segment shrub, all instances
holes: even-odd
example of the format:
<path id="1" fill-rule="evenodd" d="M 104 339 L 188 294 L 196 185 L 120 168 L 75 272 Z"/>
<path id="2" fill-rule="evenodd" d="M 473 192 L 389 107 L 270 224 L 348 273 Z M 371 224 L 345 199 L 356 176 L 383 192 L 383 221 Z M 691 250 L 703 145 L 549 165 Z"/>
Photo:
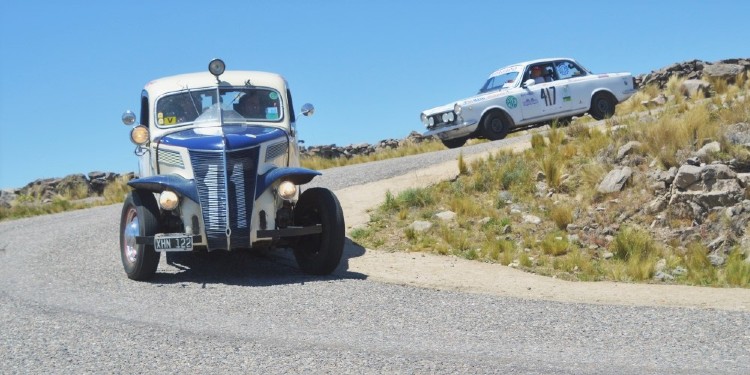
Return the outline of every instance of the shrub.
<path id="1" fill-rule="evenodd" d="M 550 211 L 549 215 L 557 227 L 561 230 L 565 230 L 569 224 L 573 221 L 573 216 L 572 207 L 566 204 L 559 204 L 553 206 Z"/>

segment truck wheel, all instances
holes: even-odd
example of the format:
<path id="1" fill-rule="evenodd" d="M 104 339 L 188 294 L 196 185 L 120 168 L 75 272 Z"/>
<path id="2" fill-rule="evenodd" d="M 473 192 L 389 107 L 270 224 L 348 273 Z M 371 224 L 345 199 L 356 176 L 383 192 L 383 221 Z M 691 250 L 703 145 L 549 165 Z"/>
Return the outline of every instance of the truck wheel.
<path id="1" fill-rule="evenodd" d="M 342 258 L 345 236 L 345 228 L 343 212 L 339 202 L 335 195 L 330 190 L 323 188 L 311 188 L 302 193 L 298 202 L 294 209 L 294 222 L 296 226 L 308 226 L 322 223 L 322 233 L 299 237 L 293 246 L 294 255 L 299 266 L 304 272 L 317 275 L 327 275 L 334 271 Z"/>
<path id="2" fill-rule="evenodd" d="M 456 148 L 463 146 L 466 142 L 467 141 L 467 137 L 461 137 L 457 138 L 440 140 L 446 147 L 451 149 Z"/>
<path id="3" fill-rule="evenodd" d="M 484 120 L 482 127 L 482 135 L 487 139 L 492 141 L 502 139 L 506 136 L 508 132 L 510 127 L 508 121 L 502 113 L 498 112 L 493 112 L 488 115 Z"/>
<path id="4" fill-rule="evenodd" d="M 616 103 L 613 97 L 609 93 L 601 92 L 594 95 L 589 112 L 594 119 L 599 120 L 609 118 L 613 115 L 615 111 L 615 107 Z"/>
<path id="5" fill-rule="evenodd" d="M 159 212 L 155 199 L 151 193 L 139 191 L 132 191 L 127 196 L 122 209 L 120 228 L 120 246 L 122 263 L 128 278 L 141 281 L 149 279 L 155 274 L 161 253 L 154 251 L 153 244 L 136 244 L 136 236 L 152 236 L 157 233 L 159 226 L 158 222 Z"/>

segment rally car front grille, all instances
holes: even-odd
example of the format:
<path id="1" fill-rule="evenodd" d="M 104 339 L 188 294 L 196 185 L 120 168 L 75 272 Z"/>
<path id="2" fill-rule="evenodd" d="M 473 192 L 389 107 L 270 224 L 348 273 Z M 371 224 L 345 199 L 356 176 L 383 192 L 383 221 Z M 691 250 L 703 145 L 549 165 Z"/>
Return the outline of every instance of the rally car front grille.
<path id="1" fill-rule="evenodd" d="M 432 126 L 428 126 L 428 129 L 432 129 L 454 123 L 455 115 L 451 112 L 442 112 L 444 113 L 433 114 L 435 115 L 430 115 L 429 118 L 432 118 L 434 122 Z M 451 116 L 449 121 L 443 121 L 443 115 L 450 114 Z"/>
<path id="2" fill-rule="evenodd" d="M 253 210 L 255 190 L 257 175 L 257 162 L 259 155 L 259 147 L 226 152 L 189 151 L 202 212 L 209 250 L 222 249 L 247 248 L 250 244 L 251 217 Z"/>

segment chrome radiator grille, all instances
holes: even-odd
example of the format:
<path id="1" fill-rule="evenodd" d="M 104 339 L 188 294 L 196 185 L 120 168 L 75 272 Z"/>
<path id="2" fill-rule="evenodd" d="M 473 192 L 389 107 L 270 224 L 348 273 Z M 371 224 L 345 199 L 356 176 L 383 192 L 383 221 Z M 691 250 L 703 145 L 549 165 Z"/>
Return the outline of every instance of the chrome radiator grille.
<path id="1" fill-rule="evenodd" d="M 220 249 L 246 248 L 250 246 L 250 236 L 251 220 L 257 175 L 257 162 L 259 155 L 259 146 L 247 149 L 235 151 L 223 152 L 190 151 L 190 156 L 202 211 L 209 250 Z"/>

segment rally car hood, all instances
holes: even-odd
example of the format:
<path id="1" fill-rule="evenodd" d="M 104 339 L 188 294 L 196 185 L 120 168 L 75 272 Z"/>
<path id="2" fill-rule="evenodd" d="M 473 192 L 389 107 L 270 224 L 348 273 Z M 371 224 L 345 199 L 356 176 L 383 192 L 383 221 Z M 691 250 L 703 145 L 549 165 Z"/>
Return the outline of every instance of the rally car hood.
<path id="1" fill-rule="evenodd" d="M 168 134 L 163 136 L 156 141 L 162 144 L 186 148 L 192 150 L 203 150 L 207 151 L 224 150 L 234 150 L 248 148 L 254 146 L 276 139 L 285 137 L 286 133 L 282 130 L 277 128 L 262 126 L 234 125 L 227 125 L 220 127 L 201 127 L 188 129 Z"/>

